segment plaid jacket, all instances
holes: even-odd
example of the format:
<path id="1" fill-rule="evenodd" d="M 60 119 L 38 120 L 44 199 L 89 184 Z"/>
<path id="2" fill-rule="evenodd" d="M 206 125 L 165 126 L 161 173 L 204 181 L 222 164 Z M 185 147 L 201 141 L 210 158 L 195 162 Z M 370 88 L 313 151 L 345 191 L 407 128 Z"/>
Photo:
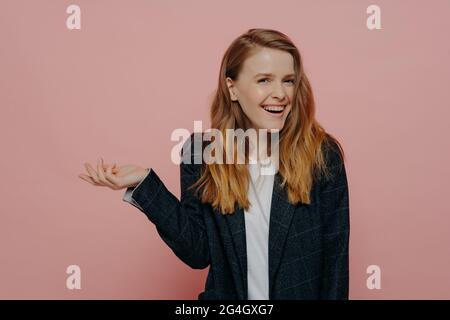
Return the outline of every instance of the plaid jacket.
<path id="1" fill-rule="evenodd" d="M 347 178 L 344 164 L 336 144 L 324 144 L 325 158 L 333 176 L 328 181 L 324 178 L 314 182 L 311 194 L 311 203 L 292 205 L 288 202 L 286 190 L 280 187 L 281 177 L 278 172 L 275 176 L 270 216 L 269 237 L 269 299 L 348 299 L 349 275 L 349 202 Z M 200 177 L 202 164 L 193 164 L 195 157 L 202 157 L 202 152 L 190 152 L 193 139 L 203 140 L 200 134 L 192 134 L 182 148 L 182 156 L 191 155 L 191 163 L 180 163 L 181 200 L 177 199 L 165 186 L 153 169 L 136 187 L 126 189 L 132 199 L 132 203 L 154 223 L 159 234 L 179 259 L 194 269 L 202 269 L 210 266 L 204 291 L 198 295 L 198 299 L 232 299 L 247 300 L 247 264 L 244 210 L 237 206 L 234 214 L 224 215 L 212 208 L 211 204 L 201 203 L 196 192 L 186 189 Z M 204 143 L 200 141 L 200 145 L 204 148 Z"/>

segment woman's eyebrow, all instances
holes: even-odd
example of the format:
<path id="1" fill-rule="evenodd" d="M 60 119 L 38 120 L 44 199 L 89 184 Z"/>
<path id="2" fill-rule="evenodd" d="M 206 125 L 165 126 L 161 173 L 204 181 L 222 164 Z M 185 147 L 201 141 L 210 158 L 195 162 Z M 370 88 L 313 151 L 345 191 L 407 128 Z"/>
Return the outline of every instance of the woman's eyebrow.
<path id="1" fill-rule="evenodd" d="M 255 75 L 254 78 L 258 77 L 259 76 L 271 76 L 269 77 L 275 76 L 271 73 L 259 73 Z M 294 76 L 295 76 L 295 74 L 291 74 L 293 73 L 285 75 L 285 77 Z"/>

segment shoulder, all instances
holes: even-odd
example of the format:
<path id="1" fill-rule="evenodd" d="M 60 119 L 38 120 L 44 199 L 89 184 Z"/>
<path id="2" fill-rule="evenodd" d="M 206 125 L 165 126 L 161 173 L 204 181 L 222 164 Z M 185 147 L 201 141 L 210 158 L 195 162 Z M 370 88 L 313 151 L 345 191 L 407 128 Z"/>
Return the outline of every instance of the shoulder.
<path id="1" fill-rule="evenodd" d="M 193 132 L 185 141 L 183 144 L 181 152 L 181 157 L 189 155 L 191 155 L 193 159 L 193 157 L 203 153 L 204 150 L 206 146 L 206 145 L 211 142 L 207 140 L 206 141 L 204 132 Z"/>
<path id="2" fill-rule="evenodd" d="M 322 144 L 322 152 L 326 166 L 331 169 L 332 168 L 342 168 L 344 165 L 345 156 L 343 148 L 339 141 L 328 133 Z"/>
<path id="3" fill-rule="evenodd" d="M 345 178 L 345 156 L 344 151 L 341 145 L 338 140 L 331 135 L 327 133 L 326 137 L 322 143 L 321 149 L 324 162 L 324 170 L 319 174 L 319 178 L 320 184 L 338 183 L 340 179 L 341 180 Z"/>
<path id="4" fill-rule="evenodd" d="M 204 132 L 194 132 L 185 140 L 182 146 L 180 153 L 181 162 L 180 165 L 182 170 L 186 168 L 191 168 L 189 170 L 198 172 L 199 175 L 204 171 L 206 163 L 204 162 L 203 155 L 205 148 L 211 141 L 205 138 Z"/>

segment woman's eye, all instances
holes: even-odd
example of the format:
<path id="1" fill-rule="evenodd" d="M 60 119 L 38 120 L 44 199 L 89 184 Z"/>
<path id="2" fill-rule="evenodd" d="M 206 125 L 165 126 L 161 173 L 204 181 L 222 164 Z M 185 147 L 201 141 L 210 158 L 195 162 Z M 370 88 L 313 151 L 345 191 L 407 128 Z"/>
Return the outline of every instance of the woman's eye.
<path id="1" fill-rule="evenodd" d="M 260 83 L 266 80 L 270 80 L 268 78 L 265 78 L 261 79 L 257 82 Z M 293 84 L 294 84 L 295 80 L 288 80 L 285 82 L 289 82 Z"/>

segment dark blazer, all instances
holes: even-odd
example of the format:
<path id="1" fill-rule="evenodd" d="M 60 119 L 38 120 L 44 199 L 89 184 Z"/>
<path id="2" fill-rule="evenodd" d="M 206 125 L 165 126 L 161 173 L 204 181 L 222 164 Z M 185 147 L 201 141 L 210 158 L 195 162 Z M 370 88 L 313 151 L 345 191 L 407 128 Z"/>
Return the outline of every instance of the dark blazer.
<path id="1" fill-rule="evenodd" d="M 291 205 L 288 201 L 286 190 L 280 187 L 281 177 L 278 172 L 275 177 L 270 216 L 269 237 L 269 299 L 348 299 L 349 273 L 349 204 L 347 178 L 344 163 L 338 151 L 337 144 L 324 144 L 326 160 L 333 174 L 332 179 L 316 179 L 313 185 L 310 204 Z M 224 215 L 213 209 L 210 204 L 202 204 L 194 190 L 186 190 L 201 176 L 202 164 L 190 164 L 182 162 L 180 166 L 181 192 L 181 201 L 176 198 L 165 186 L 153 169 L 137 187 L 127 189 L 133 190 L 132 197 L 139 205 L 141 210 L 156 227 L 162 239 L 183 262 L 195 269 L 210 267 L 204 291 L 198 295 L 198 299 L 247 299 L 247 262 L 244 211 L 237 206 L 234 214 Z M 193 139 L 202 139 L 201 134 L 192 134 L 182 148 L 183 157 L 190 154 Z M 191 163 L 203 153 L 199 151 L 192 152 Z M 206 144 L 199 142 L 203 149 Z"/>

